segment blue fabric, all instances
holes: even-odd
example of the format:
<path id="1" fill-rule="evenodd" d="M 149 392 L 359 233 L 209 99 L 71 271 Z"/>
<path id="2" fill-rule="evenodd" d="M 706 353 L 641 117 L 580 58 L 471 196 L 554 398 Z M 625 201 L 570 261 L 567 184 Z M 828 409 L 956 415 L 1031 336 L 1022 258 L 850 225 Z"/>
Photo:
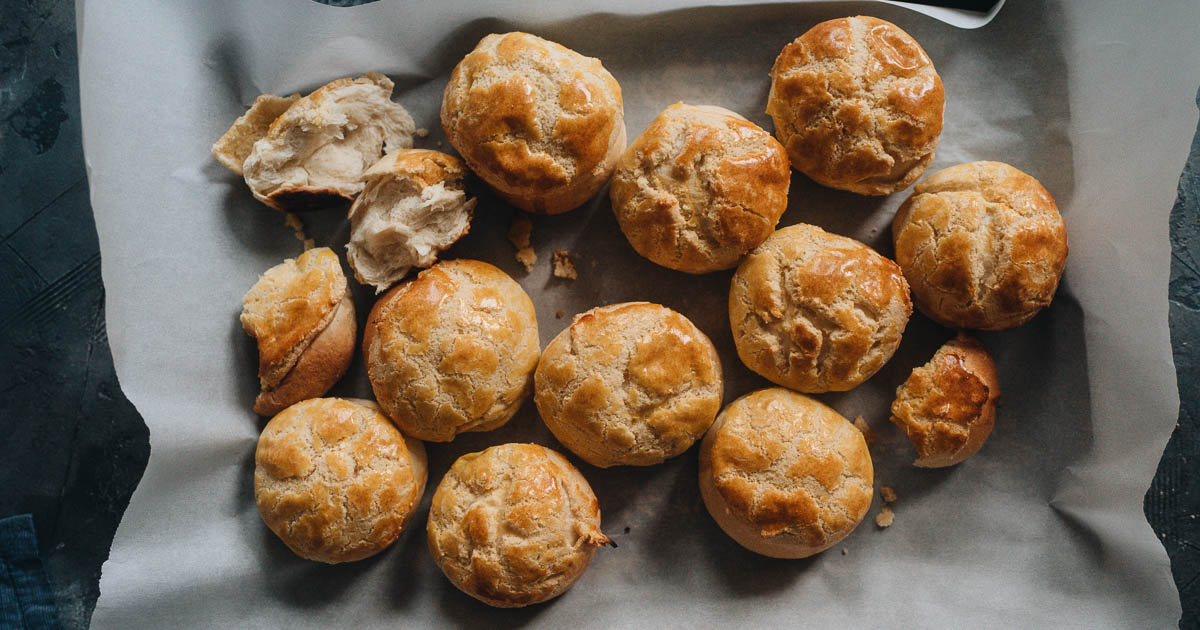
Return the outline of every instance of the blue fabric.
<path id="1" fill-rule="evenodd" d="M 50 590 L 38 551 L 32 515 L 24 514 L 0 519 L 0 630 L 56 630 L 60 628 L 53 596 Z"/>

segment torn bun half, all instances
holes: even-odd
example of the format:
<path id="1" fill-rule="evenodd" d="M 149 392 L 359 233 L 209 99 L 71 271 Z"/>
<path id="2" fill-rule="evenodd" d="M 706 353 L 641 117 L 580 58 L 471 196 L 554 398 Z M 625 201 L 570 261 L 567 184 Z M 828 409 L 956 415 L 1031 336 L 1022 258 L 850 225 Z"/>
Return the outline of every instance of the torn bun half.
<path id="1" fill-rule="evenodd" d="M 347 251 L 348 260 L 359 283 L 373 286 L 378 294 L 405 277 L 412 267 L 428 267 L 437 261 L 438 255 L 467 233 L 477 200 L 467 198 L 463 185 L 466 169 L 458 158 L 437 151 L 418 149 L 402 149 L 386 155 L 364 174 L 365 187 L 349 211 L 351 230 Z"/>

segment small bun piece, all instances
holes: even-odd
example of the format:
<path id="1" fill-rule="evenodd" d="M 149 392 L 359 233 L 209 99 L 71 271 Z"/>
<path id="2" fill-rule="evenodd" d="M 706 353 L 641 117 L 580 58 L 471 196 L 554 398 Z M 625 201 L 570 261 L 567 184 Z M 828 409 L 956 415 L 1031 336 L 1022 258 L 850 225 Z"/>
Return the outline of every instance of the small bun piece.
<path id="1" fill-rule="evenodd" d="M 243 165 L 256 142 L 267 135 L 271 123 L 300 98 L 298 94 L 283 97 L 267 94 L 259 96 L 244 115 L 236 119 L 232 126 L 212 147 L 211 152 L 219 162 L 238 175 L 243 175 Z"/>
<path id="2" fill-rule="evenodd" d="M 441 109 L 442 126 L 449 140 L 473 171 L 502 197 L 519 208 L 535 213 L 558 214 L 575 208 L 596 194 L 607 182 L 626 142 L 621 91 L 616 81 L 597 59 L 586 57 L 563 46 L 526 33 L 489 34 L 454 69 L 446 87 Z"/>
<path id="3" fill-rule="evenodd" d="M 373 286 L 379 294 L 405 276 L 412 267 L 428 267 L 436 261 L 438 255 L 467 233 L 477 200 L 467 199 L 463 186 L 466 169 L 460 160 L 445 153 L 420 149 L 401 149 L 388 154 L 364 173 L 365 187 L 348 211 L 351 231 L 346 256 L 359 282 Z"/>
<path id="4" fill-rule="evenodd" d="M 541 603 L 562 594 L 578 580 L 591 561 L 596 548 L 611 542 L 600 530 L 600 508 L 593 491 L 581 473 L 562 455 L 536 444 L 505 444 L 461 456 L 444 476 L 433 496 L 427 528 L 428 546 L 435 562 L 458 589 L 491 606 L 509 608 Z"/>
<path id="5" fill-rule="evenodd" d="M 369 73 L 356 79 L 345 78 L 334 81 L 298 100 L 272 122 L 265 136 L 255 142 L 242 167 L 244 177 L 256 199 L 282 212 L 317 209 L 348 203 L 363 189 L 362 174 L 386 151 L 411 147 L 415 125 L 407 110 L 390 100 L 394 83 L 383 75 Z"/>
<path id="6" fill-rule="evenodd" d="M 998 162 L 974 162 L 943 169 L 921 182 L 897 212 L 892 227 L 896 258 L 912 287 L 914 301 L 920 310 L 936 322 L 949 327 L 982 330 L 1003 330 L 1024 324 L 1052 301 L 1067 260 L 1068 248 L 1064 222 L 1052 197 L 1036 179 L 1012 166 Z"/>
<path id="7" fill-rule="evenodd" d="M 914 370 L 908 379 L 897 389 L 896 398 L 891 406 L 891 422 L 904 429 L 920 455 L 914 465 L 920 467 L 943 467 L 957 464 L 979 451 L 993 428 L 997 401 L 1000 394 L 999 379 L 993 359 L 981 342 L 960 332 L 959 337 L 944 344 L 927 364 Z"/>
<path id="8" fill-rule="evenodd" d="M 369 380 L 379 404 L 405 433 L 427 441 L 445 442 L 464 432 L 493 430 L 509 421 L 531 390 L 540 348 L 536 316 L 531 300 L 518 283 L 501 270 L 489 264 L 472 260 L 442 261 L 387 292 L 375 304 L 365 325 L 363 348 Z"/>
<path id="9" fill-rule="evenodd" d="M 779 387 L 755 391 L 734 401 L 723 410 L 703 440 L 700 453 L 700 491 L 706 507 L 721 528 L 739 544 L 756 553 L 777 558 L 802 558 L 824 551 L 844 539 L 864 519 L 873 498 L 873 466 L 863 434 L 837 412 L 813 399 Z"/>
<path id="10" fill-rule="evenodd" d="M 244 330 L 257 340 L 259 356 L 258 374 L 262 391 L 255 402 L 254 411 L 261 415 L 273 415 L 298 401 L 323 395 L 343 376 L 352 360 L 357 329 L 354 305 L 337 255 L 328 247 L 309 249 L 295 259 L 289 259 L 265 272 L 243 298 L 243 309 L 240 319 Z"/>
<path id="11" fill-rule="evenodd" d="M 371 402 L 334 398 L 318 398 L 296 403 L 271 419 L 260 436 L 255 455 L 254 491 L 256 503 L 265 523 L 292 551 L 304 558 L 331 564 L 360 560 L 379 553 L 397 539 L 418 507 L 427 479 L 427 462 L 423 443 L 403 435 Z"/>
<path id="12" fill-rule="evenodd" d="M 904 189 L 916 181 L 932 161 L 943 126 L 944 87 L 931 61 L 919 44 L 898 26 L 873 17 L 861 16 L 830 20 L 817 25 L 782 49 L 771 72 L 772 82 L 766 112 L 773 118 L 776 135 L 787 149 L 792 166 L 822 185 L 866 195 L 885 195 Z"/>
<path id="13" fill-rule="evenodd" d="M 595 308 L 580 315 L 547 346 L 535 374 L 535 402 L 544 421 L 559 441 L 585 461 L 602 468 L 618 465 L 654 465 L 682 453 L 704 434 L 718 413 L 724 389 L 719 355 L 710 340 L 687 318 L 664 306 L 643 302 L 632 302 Z"/>
<path id="14" fill-rule="evenodd" d="M 791 169 L 784 148 L 768 133 L 732 111 L 712 106 L 696 106 L 677 103 L 664 110 L 625 152 L 613 176 L 610 193 L 613 209 L 623 232 L 637 252 L 659 265 L 690 273 L 705 273 L 734 267 L 743 256 L 769 236 L 786 208 Z"/>
<path id="15" fill-rule="evenodd" d="M 732 280 L 729 302 L 730 321 L 738 354 L 747 367 L 775 383 L 803 392 L 846 391 L 873 376 L 894 354 L 912 311 L 908 286 L 897 265 L 860 242 L 805 224 L 798 224 L 778 230 L 742 261 Z"/>

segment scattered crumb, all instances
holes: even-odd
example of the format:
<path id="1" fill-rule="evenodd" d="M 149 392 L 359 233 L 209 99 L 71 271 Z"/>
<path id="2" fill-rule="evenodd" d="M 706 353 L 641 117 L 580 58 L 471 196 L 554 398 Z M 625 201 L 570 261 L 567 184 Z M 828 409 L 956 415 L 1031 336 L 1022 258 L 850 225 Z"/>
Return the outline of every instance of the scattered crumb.
<path id="1" fill-rule="evenodd" d="M 285 226 L 291 228 L 295 237 L 304 244 L 305 250 L 311 249 L 316 246 L 313 239 L 307 237 L 304 231 L 304 226 L 300 218 L 295 214 L 291 212 L 285 212 Z"/>
<path id="2" fill-rule="evenodd" d="M 881 486 L 880 492 L 882 500 L 886 503 L 890 503 L 896 501 L 897 495 L 893 488 L 889 486 Z"/>
<path id="3" fill-rule="evenodd" d="M 556 313 L 556 318 L 560 319 L 565 316 L 565 311 L 561 309 L 558 309 Z"/>
<path id="4" fill-rule="evenodd" d="M 436 142 L 436 146 L 441 147 L 443 146 L 443 142 L 440 140 Z"/>
<path id="5" fill-rule="evenodd" d="M 626 534 L 630 533 L 631 529 L 629 526 L 625 526 L 627 527 L 624 527 L 624 533 Z"/>
<path id="6" fill-rule="evenodd" d="M 578 275 L 575 267 L 569 256 L 569 251 L 564 249 L 560 249 L 553 252 L 553 276 L 570 280 L 578 279 Z"/>
<path id="7" fill-rule="evenodd" d="M 421 138 L 426 138 L 429 134 L 429 130 L 424 128 L 420 128 L 416 130 L 415 135 Z"/>
<path id="8" fill-rule="evenodd" d="M 844 555 L 848 555 L 848 549 L 843 547 L 842 549 L 841 547 L 841 554 Z"/>
<path id="9" fill-rule="evenodd" d="M 895 514 L 891 508 L 885 505 L 881 508 L 879 513 L 876 515 L 875 520 L 876 525 L 880 528 L 886 528 L 891 526 L 894 522 Z"/>
<path id="10" fill-rule="evenodd" d="M 532 222 L 524 213 L 517 213 L 514 217 L 508 232 L 508 240 L 517 248 L 516 257 L 517 261 L 522 264 L 527 272 L 531 271 L 537 259 L 537 256 L 531 245 Z"/>
<path id="11" fill-rule="evenodd" d="M 864 439 L 868 445 L 874 443 L 875 439 L 875 435 L 866 422 L 864 418 L 860 414 L 854 421 L 854 425 L 863 435 Z"/>

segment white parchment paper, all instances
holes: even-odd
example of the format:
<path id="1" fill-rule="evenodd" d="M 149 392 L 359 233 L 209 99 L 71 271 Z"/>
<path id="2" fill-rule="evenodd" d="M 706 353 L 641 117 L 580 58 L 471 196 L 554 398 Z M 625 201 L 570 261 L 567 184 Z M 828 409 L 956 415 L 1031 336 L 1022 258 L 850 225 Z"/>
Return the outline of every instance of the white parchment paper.
<path id="1" fill-rule="evenodd" d="M 581 0 L 544 7 L 522 2 L 442 3 L 439 8 L 389 1 L 343 10 L 300 0 L 222 1 L 90 0 L 79 5 L 83 128 L 91 194 L 102 251 L 109 337 L 122 387 L 150 426 L 152 454 L 104 566 L 95 627 L 309 628 L 419 626 L 656 627 L 1171 627 L 1181 610 L 1165 554 L 1142 515 L 1142 497 L 1178 413 L 1166 322 L 1167 218 L 1196 117 L 1200 7 L 1193 3 L 1011 2 L 983 28 L 964 30 L 896 6 L 872 2 L 685 7 L 674 0 Z M 805 561 L 776 561 L 745 552 L 719 530 L 699 501 L 696 449 L 657 468 L 603 470 L 579 463 L 601 500 L 605 530 L 621 546 L 601 552 L 574 589 L 552 603 L 521 610 L 493 610 L 455 591 L 429 558 L 422 533 L 429 491 L 411 530 L 381 556 L 351 565 L 325 566 L 294 557 L 262 524 L 252 497 L 253 451 L 263 421 L 249 411 L 256 392 L 255 348 L 238 323 L 241 297 L 263 270 L 302 250 L 279 214 L 252 200 L 242 181 L 210 158 L 210 145 L 259 93 L 307 92 L 332 79 L 377 69 L 397 81 L 397 98 L 431 134 L 417 145 L 449 150 L 438 127 L 439 96 L 452 66 L 488 32 L 529 30 L 602 60 L 622 85 L 630 139 L 674 101 L 722 105 L 772 129 L 764 112 L 771 64 L 782 46 L 822 19 L 869 13 L 898 23 L 922 43 L 945 80 L 946 125 L 933 170 L 978 158 L 1006 161 L 1037 176 L 1056 197 L 1066 219 L 1072 252 L 1056 303 L 1023 328 L 982 336 L 998 360 L 1004 396 L 995 431 L 981 453 L 951 470 L 917 470 L 903 432 L 886 422 L 892 391 L 951 334 L 915 314 L 898 354 L 878 375 L 852 392 L 819 397 L 850 418 L 862 414 L 875 430 L 876 483 L 896 488 L 895 525 L 881 531 L 868 519 L 837 548 Z M 741 366 L 733 349 L 725 307 L 730 272 L 694 277 L 659 268 L 636 255 L 620 234 L 604 194 L 571 214 L 534 218 L 538 266 L 526 275 L 504 236 L 514 211 L 475 184 L 480 203 L 470 233 L 448 256 L 486 259 L 511 273 L 535 299 L 543 345 L 568 324 L 571 315 L 598 304 L 649 298 L 683 312 L 712 337 L 722 355 L 729 400 L 768 383 Z M 824 189 L 795 174 L 783 225 L 806 221 L 862 240 L 891 255 L 889 221 L 905 194 L 875 199 Z M 529 402 L 507 427 L 430 447 L 431 490 L 457 455 L 507 441 L 536 441 L 559 449 Z M 349 228 L 335 210 L 303 217 L 318 242 L 342 251 Z M 570 248 L 581 278 L 571 283 L 549 276 L 550 251 Z M 359 356 L 335 395 L 370 395 Z M 360 317 L 373 296 L 356 286 Z"/>

